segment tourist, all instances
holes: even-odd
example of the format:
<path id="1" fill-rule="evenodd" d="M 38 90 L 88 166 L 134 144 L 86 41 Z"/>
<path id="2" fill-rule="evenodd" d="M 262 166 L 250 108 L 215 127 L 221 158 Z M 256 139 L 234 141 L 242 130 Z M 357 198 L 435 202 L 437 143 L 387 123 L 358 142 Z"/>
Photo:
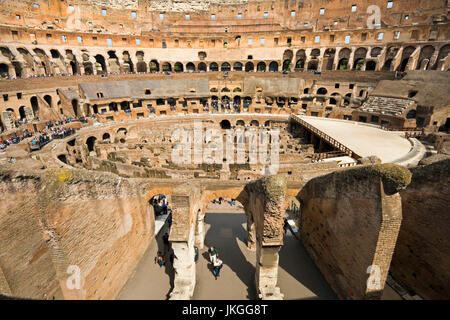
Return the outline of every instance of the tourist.
<path id="1" fill-rule="evenodd" d="M 213 264 L 215 263 L 218 256 L 218 252 L 215 247 L 211 246 L 208 251 L 210 260 Z"/>
<path id="2" fill-rule="evenodd" d="M 161 268 L 165 263 L 165 258 L 163 254 L 159 251 L 158 250 L 157 255 L 155 258 L 155 263 L 158 263 Z"/>
<path id="3" fill-rule="evenodd" d="M 214 264 L 214 271 L 215 279 L 216 281 L 218 276 L 219 278 L 221 268 L 223 267 L 223 263 L 222 260 L 221 260 L 217 258 Z"/>

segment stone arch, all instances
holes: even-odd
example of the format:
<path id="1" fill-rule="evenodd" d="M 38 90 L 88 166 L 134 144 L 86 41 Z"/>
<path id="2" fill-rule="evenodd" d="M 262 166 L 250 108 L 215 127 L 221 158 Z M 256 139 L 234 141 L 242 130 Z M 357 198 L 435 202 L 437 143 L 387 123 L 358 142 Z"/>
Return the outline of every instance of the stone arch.
<path id="1" fill-rule="evenodd" d="M 221 129 L 231 129 L 231 124 L 229 120 L 224 119 L 224 120 L 221 121 L 220 124 Z"/>
<path id="2" fill-rule="evenodd" d="M 367 61 L 365 70 L 368 71 L 375 71 L 376 69 L 377 63 L 375 61 L 371 60 L 369 61 Z"/>
<path id="3" fill-rule="evenodd" d="M 270 61 L 269 67 L 269 71 L 272 72 L 278 72 L 278 68 L 279 66 L 277 62 L 276 61 L 272 61 L 271 63 Z"/>
<path id="4" fill-rule="evenodd" d="M 222 63 L 221 67 L 221 71 L 231 71 L 231 65 L 227 62 L 223 62 L 225 63 Z"/>
<path id="5" fill-rule="evenodd" d="M 442 67 L 442 60 L 446 58 L 449 55 L 450 51 L 450 44 L 447 44 L 440 48 L 436 62 L 432 69 L 435 70 L 440 70 Z M 446 71 L 448 70 L 443 70 Z"/>
<path id="6" fill-rule="evenodd" d="M 292 64 L 290 60 L 284 60 L 283 63 L 282 70 L 285 71 L 291 71 L 291 66 Z"/>
<path id="7" fill-rule="evenodd" d="M 1 63 L 0 64 L 0 77 L 6 78 L 4 77 L 9 77 L 9 66 L 7 64 Z"/>
<path id="8" fill-rule="evenodd" d="M 243 64 L 240 62 L 235 62 L 233 66 L 234 71 L 242 71 L 243 69 Z"/>
<path id="9" fill-rule="evenodd" d="M 317 57 L 319 57 L 321 53 L 320 49 L 316 48 L 312 50 L 311 49 L 311 53 L 310 55 L 313 59 L 317 59 Z"/>
<path id="10" fill-rule="evenodd" d="M 21 120 L 27 119 L 25 109 L 26 107 L 25 106 L 21 106 L 20 108 L 19 106 L 19 115 Z"/>
<path id="11" fill-rule="evenodd" d="M 52 102 L 52 97 L 50 95 L 46 95 L 43 97 L 44 101 L 46 101 L 50 108 L 52 108 L 53 107 Z"/>
<path id="12" fill-rule="evenodd" d="M 110 134 L 107 132 L 103 134 L 102 137 L 102 141 L 110 140 L 111 138 Z"/>
<path id="13" fill-rule="evenodd" d="M 75 117 L 78 117 L 78 114 L 79 104 L 77 99 L 72 99 L 71 102 L 73 110 Z"/>
<path id="14" fill-rule="evenodd" d="M 266 71 L 266 65 L 265 63 L 261 61 L 261 63 L 260 61 L 257 65 L 257 71 L 264 72 Z"/>
<path id="15" fill-rule="evenodd" d="M 322 87 L 318 89 L 316 93 L 316 94 L 321 95 L 326 95 L 328 91 L 327 90 L 326 88 Z"/>
<path id="16" fill-rule="evenodd" d="M 190 62 L 188 63 L 187 63 L 186 67 L 186 71 L 191 72 L 195 72 L 195 67 L 194 63 Z"/>
<path id="17" fill-rule="evenodd" d="M 162 65 L 162 71 L 165 72 L 170 72 L 172 71 L 172 67 L 170 63 L 168 62 L 164 62 Z"/>
<path id="18" fill-rule="evenodd" d="M 88 138 L 87 137 L 86 144 L 88 148 L 89 153 L 90 152 L 94 151 L 95 145 L 97 138 L 94 136 L 92 136 Z"/>
<path id="19" fill-rule="evenodd" d="M 253 63 L 251 62 L 247 62 L 245 65 L 245 71 L 247 72 L 254 71 L 254 67 L 255 68 Z"/>
<path id="20" fill-rule="evenodd" d="M 407 67 L 409 60 L 412 54 L 415 50 L 416 48 L 412 46 L 407 46 L 409 47 L 404 48 L 402 53 L 401 62 L 397 69 L 399 71 L 405 71 Z"/>
<path id="21" fill-rule="evenodd" d="M 429 63 L 435 51 L 435 47 L 431 45 L 427 45 L 422 48 L 419 56 L 418 63 L 416 69 L 419 70 L 427 70 L 431 67 Z"/>
<path id="22" fill-rule="evenodd" d="M 318 60 L 312 60 L 310 61 L 309 62 L 307 68 L 308 71 L 313 71 L 318 70 Z"/>
<path id="23" fill-rule="evenodd" d="M 250 122 L 250 126 L 254 126 L 259 127 L 259 122 L 257 120 L 253 120 Z"/>
<path id="24" fill-rule="evenodd" d="M 105 58 L 100 54 L 98 54 L 94 56 L 94 57 L 96 61 L 96 66 L 97 74 L 102 74 L 107 73 L 107 70 Z"/>
<path id="25" fill-rule="evenodd" d="M 284 51 L 283 56 L 283 60 L 287 60 L 292 61 L 293 57 L 293 51 L 289 49 L 288 49 Z"/>
<path id="26" fill-rule="evenodd" d="M 377 57 L 381 54 L 382 50 L 382 48 L 380 47 L 375 47 L 371 49 L 370 55 L 372 58 L 376 58 Z"/>
<path id="27" fill-rule="evenodd" d="M 383 71 L 390 71 L 391 69 L 392 64 L 393 60 L 394 59 L 387 59 L 384 64 L 382 68 Z"/>
<path id="28" fill-rule="evenodd" d="M 173 71 L 176 72 L 183 72 L 184 70 L 183 64 L 180 62 L 176 62 L 174 65 Z"/>
<path id="29" fill-rule="evenodd" d="M 157 60 L 151 60 L 149 64 L 149 68 L 151 73 L 159 72 L 160 70 L 159 64 Z"/>
<path id="30" fill-rule="evenodd" d="M 210 71 L 214 72 L 219 71 L 219 67 L 217 63 L 216 62 L 212 62 L 211 64 L 210 62 L 209 69 Z"/>
<path id="31" fill-rule="evenodd" d="M 202 62 L 198 64 L 198 71 L 208 72 L 207 71 L 207 67 L 206 63 Z"/>
<path id="32" fill-rule="evenodd" d="M 245 124 L 244 120 L 237 120 L 236 122 L 236 126 L 245 126 Z"/>
<path id="33" fill-rule="evenodd" d="M 34 96 L 30 98 L 30 101 L 32 108 L 33 113 L 35 117 L 39 117 L 39 105 L 38 100 L 36 96 Z"/>

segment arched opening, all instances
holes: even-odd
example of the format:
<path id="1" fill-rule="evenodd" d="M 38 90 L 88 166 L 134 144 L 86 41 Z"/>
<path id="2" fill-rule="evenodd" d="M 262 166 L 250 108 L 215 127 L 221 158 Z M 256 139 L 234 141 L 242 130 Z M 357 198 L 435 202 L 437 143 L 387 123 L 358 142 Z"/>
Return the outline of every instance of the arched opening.
<path id="1" fill-rule="evenodd" d="M 278 68 L 279 66 L 277 62 L 273 61 L 269 64 L 269 71 L 272 72 L 278 72 Z"/>
<path id="2" fill-rule="evenodd" d="M 60 54 L 58 50 L 54 49 L 52 49 L 50 50 L 51 56 L 54 59 L 56 59 L 60 58 Z"/>
<path id="3" fill-rule="evenodd" d="M 343 58 L 339 60 L 338 66 L 338 70 L 347 70 L 348 66 L 348 64 L 349 60 L 347 58 Z"/>
<path id="4" fill-rule="evenodd" d="M 362 58 L 355 60 L 353 67 L 354 70 L 362 70 L 362 69 L 364 65 L 364 59 Z"/>
<path id="5" fill-rule="evenodd" d="M 282 70 L 285 71 L 290 71 L 291 69 L 291 61 L 289 60 L 285 60 L 284 59 L 283 64 Z"/>
<path id="6" fill-rule="evenodd" d="M 123 66 L 124 72 L 134 72 L 134 65 L 131 59 L 130 55 L 128 51 L 124 51 L 123 54 L 123 62 L 124 60 Z"/>
<path id="7" fill-rule="evenodd" d="M 78 74 L 78 70 L 76 62 L 72 61 L 70 61 L 70 66 L 72 71 L 72 75 L 74 75 Z"/>
<path id="8" fill-rule="evenodd" d="M 252 102 L 252 98 L 247 96 L 248 97 L 244 97 L 243 102 L 243 106 L 244 108 L 248 108 L 251 104 Z"/>
<path id="9" fill-rule="evenodd" d="M 130 105 L 129 101 L 123 101 L 120 103 L 120 107 L 122 111 L 129 112 L 130 110 Z"/>
<path id="10" fill-rule="evenodd" d="M 401 61 L 402 61 L 399 67 L 398 66 L 398 71 L 402 71 L 402 72 L 406 70 L 409 60 L 409 59 L 414 51 L 415 51 L 415 47 L 411 46 L 409 46 L 403 49 Z"/>
<path id="11" fill-rule="evenodd" d="M 257 71 L 261 72 L 265 72 L 266 70 L 266 64 L 263 62 L 259 62 L 257 65 Z"/>
<path id="12" fill-rule="evenodd" d="M 184 70 L 183 64 L 179 62 L 176 62 L 174 66 L 174 72 L 183 72 Z"/>
<path id="13" fill-rule="evenodd" d="M 67 164 L 67 160 L 66 155 L 62 154 L 63 155 L 58 155 L 57 158 L 62 162 L 66 164 Z"/>
<path id="14" fill-rule="evenodd" d="M 189 73 L 190 72 L 195 72 L 195 66 L 192 62 L 189 62 L 188 64 L 187 62 L 186 69 Z"/>
<path id="15" fill-rule="evenodd" d="M 254 64 L 251 62 L 247 62 L 245 65 L 245 71 L 248 72 L 254 71 Z"/>
<path id="16" fill-rule="evenodd" d="M 198 64 L 198 71 L 205 72 L 207 71 L 207 65 L 204 63 L 202 62 Z"/>
<path id="17" fill-rule="evenodd" d="M 300 59 L 298 60 L 297 61 L 295 67 L 297 69 L 304 69 L 305 61 L 304 59 Z"/>
<path id="18" fill-rule="evenodd" d="M 0 63 L 0 77 L 7 78 L 5 77 L 9 77 L 9 69 L 8 65 L 2 63 L 1 65 Z"/>
<path id="19" fill-rule="evenodd" d="M 259 127 L 259 122 L 257 120 L 253 120 L 250 122 L 250 126 L 257 127 Z"/>
<path id="20" fill-rule="evenodd" d="M 30 101 L 32 108 L 33 113 L 35 118 L 39 117 L 39 106 L 38 101 L 36 96 L 33 96 L 30 100 Z"/>
<path id="21" fill-rule="evenodd" d="M 382 68 L 383 71 L 390 71 L 391 69 L 392 61 L 394 60 L 390 59 L 387 59 L 384 64 Z"/>
<path id="22" fill-rule="evenodd" d="M 326 88 L 322 88 L 324 87 L 320 88 L 317 90 L 317 94 L 320 95 L 326 95 L 327 93 L 327 92 Z"/>
<path id="23" fill-rule="evenodd" d="M 318 61 L 316 60 L 312 60 L 308 63 L 307 70 L 310 71 L 314 71 L 318 69 Z"/>
<path id="24" fill-rule="evenodd" d="M 86 141 L 86 144 L 88 148 L 89 153 L 90 152 L 94 151 L 94 149 L 97 138 L 93 136 L 89 137 Z"/>
<path id="25" fill-rule="evenodd" d="M 236 122 L 236 126 L 245 126 L 245 122 L 242 120 L 237 120 Z"/>
<path id="26" fill-rule="evenodd" d="M 106 64 L 105 59 L 102 55 L 98 54 L 94 57 L 96 61 L 96 66 L 97 74 L 103 74 L 107 72 Z"/>
<path id="27" fill-rule="evenodd" d="M 234 71 L 241 71 L 243 70 L 243 66 L 242 63 L 238 62 L 235 62 L 233 66 Z"/>
<path id="28" fill-rule="evenodd" d="M 231 71 L 231 65 L 227 62 L 223 62 L 225 63 L 222 63 L 221 67 L 221 71 Z"/>
<path id="29" fill-rule="evenodd" d="M 212 62 L 209 67 L 210 71 L 215 72 L 219 70 L 218 64 L 216 62 Z"/>
<path id="30" fill-rule="evenodd" d="M 150 72 L 152 73 L 159 72 L 160 70 L 159 63 L 155 60 L 151 60 L 150 65 L 149 63 Z"/>
<path id="31" fill-rule="evenodd" d="M 119 128 L 116 133 L 118 134 L 116 135 L 126 135 L 127 133 L 127 129 L 125 128 Z"/>
<path id="32" fill-rule="evenodd" d="M 104 133 L 102 137 L 102 140 L 105 142 L 110 140 L 110 134 L 108 133 Z"/>
<path id="33" fill-rule="evenodd" d="M 172 67 L 170 63 L 166 62 L 164 63 L 163 63 L 162 67 L 162 71 L 165 72 L 170 72 L 172 71 Z"/>
<path id="34" fill-rule="evenodd" d="M 376 62 L 374 61 L 368 61 L 366 64 L 366 69 L 364 70 L 369 71 L 375 71 L 376 69 Z"/>
<path id="35" fill-rule="evenodd" d="M 19 78 L 22 77 L 22 67 L 21 63 L 17 61 L 13 61 L 12 64 L 13 64 L 16 76 L 17 77 Z"/>
<path id="36" fill-rule="evenodd" d="M 44 98 L 45 102 L 46 101 L 50 108 L 54 107 L 52 105 L 52 97 L 49 95 L 45 95 Z"/>
<path id="37" fill-rule="evenodd" d="M 293 57 L 293 51 L 289 49 L 288 49 L 284 51 L 283 56 L 283 60 L 287 60 L 292 61 Z"/>
<path id="38" fill-rule="evenodd" d="M 25 106 L 21 106 L 19 109 L 19 112 L 20 118 L 22 121 L 26 120 L 26 117 Z"/>
<path id="39" fill-rule="evenodd" d="M 94 74 L 93 69 L 92 63 L 88 61 L 87 62 L 83 62 L 84 72 L 85 70 L 85 75 L 90 75 Z"/>
<path id="40" fill-rule="evenodd" d="M 231 129 L 231 124 L 229 120 L 222 120 L 220 123 L 221 130 L 222 129 Z"/>
<path id="41" fill-rule="evenodd" d="M 92 107 L 94 115 L 95 114 L 99 113 L 98 112 L 98 107 L 95 103 Z"/>
<path id="42" fill-rule="evenodd" d="M 76 99 L 72 99 L 71 103 L 72 105 L 73 110 L 75 117 L 78 117 L 78 100 Z"/>
<path id="43" fill-rule="evenodd" d="M 421 51 L 416 69 L 419 70 L 427 70 L 430 68 L 430 64 L 429 63 L 435 51 L 435 49 L 433 46 L 429 45 L 422 47 Z"/>

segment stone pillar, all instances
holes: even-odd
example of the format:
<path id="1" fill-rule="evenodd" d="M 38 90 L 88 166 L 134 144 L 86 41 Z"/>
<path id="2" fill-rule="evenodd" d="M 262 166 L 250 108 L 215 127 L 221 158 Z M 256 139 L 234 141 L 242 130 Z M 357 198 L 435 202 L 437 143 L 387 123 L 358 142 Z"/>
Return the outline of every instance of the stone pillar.
<path id="1" fill-rule="evenodd" d="M 263 246 L 259 240 L 256 247 L 256 263 L 255 282 L 259 297 L 264 300 L 282 300 L 284 296 L 280 291 L 280 289 L 277 285 L 279 254 L 280 246 Z"/>
<path id="2" fill-rule="evenodd" d="M 198 217 L 196 222 L 195 239 L 195 247 L 196 245 L 199 249 L 203 249 L 204 247 L 205 232 L 204 219 L 204 215 L 201 215 L 201 213 L 199 213 L 199 217 Z"/>
<path id="3" fill-rule="evenodd" d="M 172 241 L 171 243 L 174 254 L 174 267 L 175 271 L 174 288 L 170 295 L 170 300 L 189 300 L 192 296 L 194 292 L 196 279 L 195 258 L 195 253 L 193 243 L 193 241 L 185 242 L 176 242 Z"/>

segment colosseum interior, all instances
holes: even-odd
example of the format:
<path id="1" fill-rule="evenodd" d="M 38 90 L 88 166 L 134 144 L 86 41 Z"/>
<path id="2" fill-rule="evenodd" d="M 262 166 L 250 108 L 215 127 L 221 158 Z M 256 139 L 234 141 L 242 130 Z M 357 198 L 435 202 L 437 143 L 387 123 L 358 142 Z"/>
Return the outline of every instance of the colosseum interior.
<path id="1" fill-rule="evenodd" d="M 449 23 L 450 1 L 440 0 L 6 0 L 1 2 L 0 45 L 0 294 L 3 299 L 112 299 L 187 300 L 374 299 L 393 300 L 450 299 L 450 30 Z M 219 253 L 222 269 L 212 264 L 207 250 L 214 245 Z"/>

